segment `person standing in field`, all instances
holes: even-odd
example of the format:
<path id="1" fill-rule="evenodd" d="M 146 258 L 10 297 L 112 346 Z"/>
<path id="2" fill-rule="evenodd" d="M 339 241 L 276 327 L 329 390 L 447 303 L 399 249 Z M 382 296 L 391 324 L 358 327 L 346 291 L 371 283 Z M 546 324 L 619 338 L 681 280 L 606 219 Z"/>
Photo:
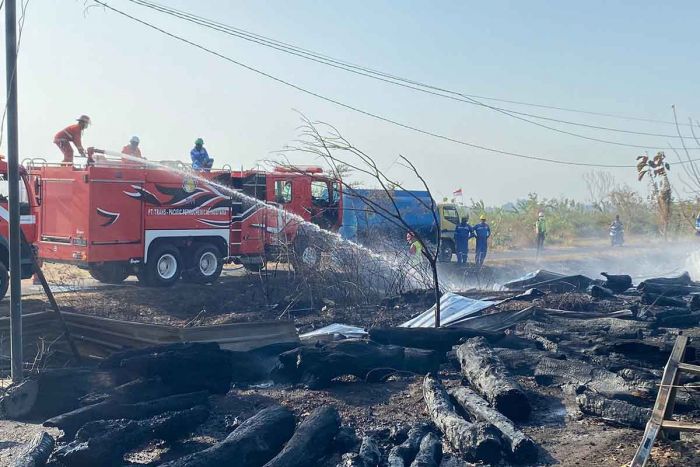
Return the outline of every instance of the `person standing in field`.
<path id="1" fill-rule="evenodd" d="M 475 264 L 480 267 L 483 265 L 488 249 L 488 240 L 491 234 L 490 227 L 486 222 L 486 217 L 484 213 L 480 217 L 480 222 L 473 227 L 473 234 L 476 239 L 475 252 Z"/>
<path id="2" fill-rule="evenodd" d="M 539 212 L 537 220 L 535 224 L 536 242 L 537 255 L 539 256 L 540 252 L 544 249 L 544 243 L 546 235 L 547 229 L 544 213 L 543 212 Z"/>
<path id="3" fill-rule="evenodd" d="M 422 254 L 423 246 L 414 233 L 409 231 L 406 236 L 407 243 L 409 244 L 409 249 L 410 263 L 412 267 L 417 267 L 421 264 L 422 260 Z"/>
<path id="4" fill-rule="evenodd" d="M 460 223 L 455 230 L 454 237 L 458 264 L 468 264 L 468 241 L 473 235 L 472 227 L 468 223 L 468 216 L 463 216 Z"/>

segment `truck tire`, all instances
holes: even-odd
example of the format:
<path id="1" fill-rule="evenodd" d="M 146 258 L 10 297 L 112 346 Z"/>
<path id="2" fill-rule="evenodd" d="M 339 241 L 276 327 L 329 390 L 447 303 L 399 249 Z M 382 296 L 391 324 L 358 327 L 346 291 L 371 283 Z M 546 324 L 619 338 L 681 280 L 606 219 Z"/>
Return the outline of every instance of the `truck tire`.
<path id="1" fill-rule="evenodd" d="M 214 245 L 210 243 L 204 243 L 196 246 L 188 264 L 188 269 L 183 272 L 183 278 L 190 282 L 201 284 L 213 283 L 218 279 L 221 274 L 223 266 L 223 261 L 219 249 Z"/>
<path id="2" fill-rule="evenodd" d="M 9 286 L 9 275 L 8 270 L 4 263 L 0 262 L 0 300 L 5 297 Z"/>
<path id="3" fill-rule="evenodd" d="M 148 261 L 145 265 L 144 272 L 144 278 L 147 285 L 158 287 L 168 287 L 174 285 L 180 277 L 182 273 L 182 258 L 178 249 L 172 245 L 167 243 L 157 245 L 150 253 Z"/>
<path id="4" fill-rule="evenodd" d="M 111 262 L 99 264 L 90 265 L 88 270 L 91 276 L 99 282 L 109 284 L 118 284 L 123 282 L 130 274 L 130 272 L 127 266 L 121 263 Z"/>
<path id="5" fill-rule="evenodd" d="M 440 244 L 440 248 L 439 259 L 442 262 L 452 262 L 452 256 L 454 252 L 454 246 L 452 242 L 443 240 Z"/>

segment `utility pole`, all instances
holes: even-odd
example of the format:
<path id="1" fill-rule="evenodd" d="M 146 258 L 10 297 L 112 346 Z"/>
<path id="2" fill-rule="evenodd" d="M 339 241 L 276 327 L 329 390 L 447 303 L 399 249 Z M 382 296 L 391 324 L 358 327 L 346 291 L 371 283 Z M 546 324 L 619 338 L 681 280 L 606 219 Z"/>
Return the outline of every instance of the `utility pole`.
<path id="1" fill-rule="evenodd" d="M 23 378 L 22 334 L 21 274 L 20 251 L 20 227 L 19 191 L 18 132 L 17 96 L 17 56 L 16 17 L 16 0 L 5 0 L 6 50 L 7 111 L 7 122 L 9 202 L 9 257 L 10 279 L 11 375 L 13 383 L 20 383 Z"/>

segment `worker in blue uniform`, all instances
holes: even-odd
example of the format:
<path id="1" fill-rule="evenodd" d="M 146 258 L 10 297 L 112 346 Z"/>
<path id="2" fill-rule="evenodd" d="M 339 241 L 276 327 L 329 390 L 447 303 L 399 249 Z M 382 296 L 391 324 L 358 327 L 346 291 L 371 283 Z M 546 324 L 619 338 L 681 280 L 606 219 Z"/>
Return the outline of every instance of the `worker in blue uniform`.
<path id="1" fill-rule="evenodd" d="M 192 162 L 192 168 L 197 171 L 209 171 L 213 164 L 213 158 L 210 158 L 207 151 L 204 147 L 204 142 L 202 138 L 198 138 L 195 142 L 195 147 L 191 150 L 190 154 Z"/>
<path id="2" fill-rule="evenodd" d="M 468 264 L 468 241 L 473 235 L 472 228 L 468 223 L 468 216 L 464 216 L 461 220 L 460 224 L 455 228 L 454 238 L 458 264 Z"/>
<path id="3" fill-rule="evenodd" d="M 474 236 L 476 237 L 476 246 L 475 261 L 477 266 L 482 266 L 486 256 L 488 248 L 488 239 L 491 234 L 490 228 L 486 221 L 486 217 L 483 213 L 480 217 L 480 222 L 473 227 Z"/>

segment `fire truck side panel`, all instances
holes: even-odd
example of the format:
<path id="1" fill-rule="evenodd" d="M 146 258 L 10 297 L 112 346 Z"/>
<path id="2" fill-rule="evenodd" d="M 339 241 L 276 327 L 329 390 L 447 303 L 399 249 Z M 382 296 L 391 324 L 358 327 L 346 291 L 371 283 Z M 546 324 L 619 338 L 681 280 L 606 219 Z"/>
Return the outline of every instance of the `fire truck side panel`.
<path id="1" fill-rule="evenodd" d="M 109 178 L 117 175 L 114 170 L 94 168 L 91 172 L 90 186 L 89 215 L 90 229 L 87 236 L 88 244 L 87 261 L 92 262 L 121 261 L 143 257 L 143 201 L 131 199 L 128 194 L 143 186 L 143 174 L 141 170 L 130 169 L 119 172 L 120 178 Z"/>
<path id="2" fill-rule="evenodd" d="M 55 167 L 46 167 L 41 170 L 41 190 L 42 202 L 40 208 L 40 233 L 38 245 L 40 257 L 45 259 L 71 262 L 84 260 L 86 253 L 85 245 L 74 244 L 89 231 L 89 217 L 88 208 L 89 184 L 84 181 L 85 172 L 68 170 Z"/>

